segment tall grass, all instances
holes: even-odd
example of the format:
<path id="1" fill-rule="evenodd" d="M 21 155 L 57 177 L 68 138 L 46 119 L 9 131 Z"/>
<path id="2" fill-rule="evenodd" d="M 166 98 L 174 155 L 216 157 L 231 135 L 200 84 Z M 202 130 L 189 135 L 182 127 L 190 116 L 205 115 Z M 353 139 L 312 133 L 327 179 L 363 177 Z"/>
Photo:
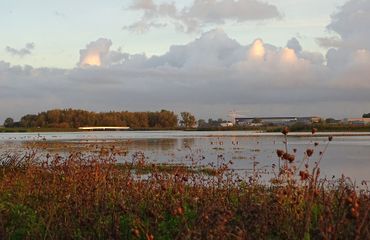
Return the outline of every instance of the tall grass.
<path id="1" fill-rule="evenodd" d="M 331 180 L 321 178 L 319 165 L 324 152 L 312 163 L 312 149 L 307 149 L 301 164 L 296 164 L 296 157 L 293 152 L 288 152 L 288 138 L 286 138 L 286 149 L 276 151 L 280 164 L 274 168 L 275 175 L 267 185 L 256 174 L 246 179 L 236 175 L 224 164 L 207 172 L 179 166 L 165 168 L 146 162 L 145 156 L 141 153 L 134 154 L 130 163 L 116 164 L 117 153 L 113 147 L 108 152 L 91 154 L 72 153 L 67 156 L 51 155 L 41 158 L 32 150 L 23 155 L 8 153 L 1 156 L 0 161 L 0 239 L 193 239 L 370 239 L 369 193 L 365 181 L 359 189 L 347 178 Z"/>

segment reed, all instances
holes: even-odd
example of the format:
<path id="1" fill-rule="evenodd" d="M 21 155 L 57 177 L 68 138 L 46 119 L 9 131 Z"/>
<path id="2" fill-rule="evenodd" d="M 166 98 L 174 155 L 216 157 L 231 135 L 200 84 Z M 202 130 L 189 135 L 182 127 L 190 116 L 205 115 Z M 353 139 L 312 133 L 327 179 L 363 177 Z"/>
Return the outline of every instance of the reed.
<path id="1" fill-rule="evenodd" d="M 229 164 L 222 164 L 206 171 L 197 171 L 192 167 L 177 166 L 165 167 L 149 163 L 143 153 L 133 154 L 131 163 L 117 164 L 116 158 L 120 153 L 113 148 L 107 151 L 88 154 L 77 152 L 64 156 L 51 153 L 42 158 L 32 149 L 25 154 L 8 153 L 0 156 L 0 239 L 195 239 L 370 239 L 369 191 L 364 181 L 359 189 L 349 178 L 331 179 L 320 178 L 320 162 L 325 152 L 320 153 L 318 159 L 312 160 L 316 148 L 309 148 L 302 157 L 302 164 L 296 164 L 297 160 L 294 150 L 290 152 L 288 141 L 288 129 L 284 129 L 286 149 L 277 151 L 280 166 L 274 169 L 275 175 L 268 184 L 260 179 L 254 172 L 252 178 L 243 178 L 230 171 Z M 329 138 L 324 149 L 329 145 L 332 138 Z"/>

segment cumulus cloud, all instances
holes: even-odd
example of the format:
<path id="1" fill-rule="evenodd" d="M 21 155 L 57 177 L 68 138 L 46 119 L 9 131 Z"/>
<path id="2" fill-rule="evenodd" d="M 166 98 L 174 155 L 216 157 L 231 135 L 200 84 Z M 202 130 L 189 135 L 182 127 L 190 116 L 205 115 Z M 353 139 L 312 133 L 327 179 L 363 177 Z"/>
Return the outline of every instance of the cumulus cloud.
<path id="1" fill-rule="evenodd" d="M 85 49 L 80 49 L 80 60 L 77 65 L 81 67 L 102 67 L 107 66 L 113 63 L 117 63 L 126 58 L 128 55 L 123 53 L 119 50 L 115 51 L 110 50 L 112 44 L 112 40 L 104 38 L 100 38 L 95 41 L 91 42 L 87 45 Z"/>
<path id="2" fill-rule="evenodd" d="M 337 48 L 344 48 L 353 50 L 362 49 L 360 48 L 370 49 L 370 42 L 367 40 L 370 39 L 370 30 L 369 26 L 370 18 L 370 2 L 366 0 L 350 0 L 338 9 L 338 11 L 332 15 L 331 22 L 327 27 L 328 30 L 336 35 L 335 36 L 323 37 L 318 38 L 317 41 L 321 46 L 328 48 L 332 47 Z"/>
<path id="3" fill-rule="evenodd" d="M 298 40 L 294 37 L 289 40 L 288 41 L 286 46 L 288 49 L 292 49 L 298 57 L 309 61 L 312 63 L 318 64 L 320 65 L 324 63 L 324 58 L 322 54 L 317 52 L 302 51 L 304 50 Z"/>
<path id="4" fill-rule="evenodd" d="M 370 84 L 369 71 L 370 63 L 366 60 L 368 52 L 370 49 L 370 28 L 367 26 L 370 21 L 370 2 L 365 0 L 350 0 L 338 9 L 336 13 L 332 15 L 332 22 L 326 27 L 332 32 L 337 35 L 326 38 L 317 39 L 321 45 L 329 48 L 326 55 L 327 66 L 335 71 L 338 79 L 340 79 L 341 85 L 347 85 L 352 88 L 357 86 L 359 87 Z"/>
<path id="5" fill-rule="evenodd" d="M 343 42 L 344 46 L 355 49 L 362 48 L 370 49 L 370 42 L 367 40 L 370 39 L 370 30 L 369 26 L 370 20 L 370 1 L 366 0 L 350 0 L 338 9 L 340 10 L 332 16 L 332 20 L 327 28 L 332 31 L 336 32 L 341 38 Z"/>
<path id="6" fill-rule="evenodd" d="M 294 38 L 290 39 L 287 43 L 287 48 L 293 49 L 296 53 L 300 53 L 302 51 L 302 47 L 299 42 L 296 38 Z"/>
<path id="7" fill-rule="evenodd" d="M 191 6 L 180 9 L 173 3 L 156 3 L 152 0 L 134 0 L 131 9 L 143 11 L 144 13 L 141 20 L 123 28 L 134 31 L 143 33 L 153 27 L 157 28 L 167 26 L 166 19 L 173 24 L 177 30 L 188 32 L 192 32 L 200 30 L 202 26 L 212 24 L 222 24 L 228 21 L 244 22 L 254 20 L 260 20 L 280 18 L 281 16 L 276 6 L 257 0 L 194 0 L 191 5 Z"/>
<path id="8" fill-rule="evenodd" d="M 22 48 L 18 49 L 8 46 L 5 49 L 7 52 L 14 56 L 23 57 L 31 54 L 35 47 L 34 43 L 26 43 L 26 45 Z"/>

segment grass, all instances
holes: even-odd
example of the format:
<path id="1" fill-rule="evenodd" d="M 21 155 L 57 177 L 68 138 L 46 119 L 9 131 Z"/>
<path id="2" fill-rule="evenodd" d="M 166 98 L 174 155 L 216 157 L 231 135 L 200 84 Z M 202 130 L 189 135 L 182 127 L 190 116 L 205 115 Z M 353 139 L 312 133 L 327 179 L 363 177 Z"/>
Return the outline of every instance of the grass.
<path id="1" fill-rule="evenodd" d="M 316 124 L 308 125 L 297 123 L 289 127 L 291 132 L 310 132 L 312 128 L 316 128 L 319 132 L 369 132 L 370 130 L 370 125 L 359 126 L 355 125 L 345 124 Z M 269 132 L 280 132 L 282 128 L 283 127 L 274 127 L 272 128 L 267 128 L 266 131 Z"/>
<path id="2" fill-rule="evenodd" d="M 115 159 L 120 153 L 113 148 L 106 151 L 87 154 L 76 152 L 63 156 L 56 154 L 48 155 L 44 158 L 38 157 L 37 151 L 31 150 L 23 155 L 8 153 L 0 156 L 0 239 L 192 239 L 370 239 L 370 200 L 366 182 L 359 189 L 346 177 L 336 180 L 320 178 L 320 162 L 325 151 L 321 154 L 319 159 L 311 159 L 313 149 L 307 149 L 302 166 L 295 163 L 295 155 L 284 150 L 277 150 L 279 165 L 273 169 L 275 175 L 268 184 L 258 177 L 258 172 L 254 172 L 247 178 L 242 178 L 231 171 L 228 164 L 222 164 L 219 168 L 199 169 L 184 166 L 156 165 L 147 162 L 143 153 L 133 153 L 131 162 L 119 165 Z M 328 138 L 325 150 L 332 139 Z"/>
<path id="3" fill-rule="evenodd" d="M 32 128 L 18 127 L 14 127 L 10 128 L 0 127 L 0 132 L 3 133 L 12 133 L 19 132 L 17 133 L 34 132 L 76 132 L 81 130 L 74 128 L 45 128 L 47 127 L 39 128 Z"/>

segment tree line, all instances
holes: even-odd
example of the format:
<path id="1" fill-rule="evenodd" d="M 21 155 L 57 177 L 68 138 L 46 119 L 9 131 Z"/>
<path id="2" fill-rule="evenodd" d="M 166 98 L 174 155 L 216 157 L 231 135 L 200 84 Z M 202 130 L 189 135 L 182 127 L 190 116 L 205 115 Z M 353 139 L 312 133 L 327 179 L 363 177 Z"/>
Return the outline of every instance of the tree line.
<path id="1" fill-rule="evenodd" d="M 7 118 L 4 123 L 4 127 L 43 128 L 76 128 L 84 126 L 127 126 L 131 128 L 174 128 L 178 127 L 179 120 L 177 115 L 172 111 L 164 110 L 152 112 L 133 112 L 123 111 L 97 112 L 75 109 L 54 109 L 35 114 L 28 114 L 20 118 L 20 121 L 16 122 L 11 118 Z M 185 127 L 193 127 L 195 124 L 195 117 L 191 114 L 187 112 L 181 112 L 182 119 L 179 123 Z"/>

